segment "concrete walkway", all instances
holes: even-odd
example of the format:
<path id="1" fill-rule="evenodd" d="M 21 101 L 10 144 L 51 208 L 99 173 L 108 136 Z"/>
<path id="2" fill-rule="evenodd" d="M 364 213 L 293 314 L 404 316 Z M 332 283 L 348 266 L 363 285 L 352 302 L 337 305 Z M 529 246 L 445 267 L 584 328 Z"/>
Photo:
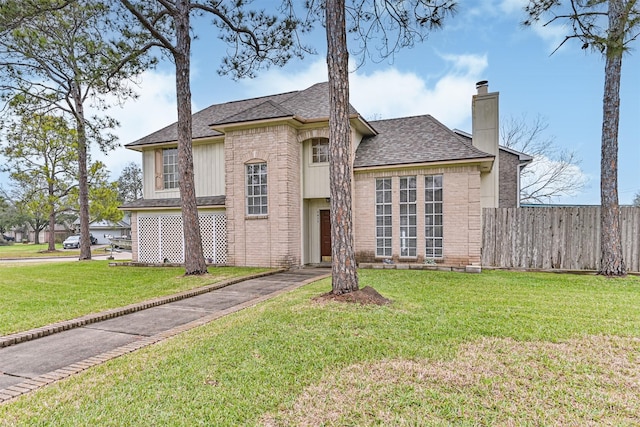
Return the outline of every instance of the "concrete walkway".
<path id="1" fill-rule="evenodd" d="M 131 352 L 260 302 L 330 275 L 330 269 L 298 269 L 220 285 L 215 285 L 106 312 L 69 321 L 10 336 L 0 337 L 0 403 L 6 401 L 114 358 Z"/>

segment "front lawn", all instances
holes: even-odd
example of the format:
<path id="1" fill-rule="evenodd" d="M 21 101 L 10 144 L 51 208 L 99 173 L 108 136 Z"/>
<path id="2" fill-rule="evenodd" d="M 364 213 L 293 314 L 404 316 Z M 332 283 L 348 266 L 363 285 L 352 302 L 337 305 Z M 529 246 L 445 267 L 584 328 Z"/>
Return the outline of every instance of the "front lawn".
<path id="1" fill-rule="evenodd" d="M 80 316 L 126 305 L 160 296 L 167 295 L 221 281 L 226 279 L 267 270 L 229 267 L 209 268 L 210 274 L 202 277 L 184 277 L 184 268 L 108 267 L 108 261 L 89 261 L 85 262 L 55 262 L 34 264 L 0 265 L 0 336 L 74 318 Z"/>
<path id="2" fill-rule="evenodd" d="M 640 419 L 640 278 L 609 280 L 600 277 L 489 271 L 478 275 L 421 271 L 361 271 L 361 286 L 370 285 L 395 302 L 389 306 L 360 306 L 335 303 L 317 304 L 312 298 L 330 289 L 330 279 L 315 283 L 97 367 L 0 406 L 0 420 L 6 425 L 53 425 L 76 426 L 113 425 L 229 426 L 246 425 L 354 425 L 639 425 Z"/>
<path id="3" fill-rule="evenodd" d="M 0 259 L 8 260 L 13 259 L 32 258 L 55 257 L 71 257 L 73 256 L 78 257 L 81 252 L 77 249 L 63 249 L 61 244 L 56 244 L 56 252 L 48 252 L 48 244 L 39 244 L 29 243 L 25 244 L 21 243 L 14 243 L 7 245 L 0 245 Z M 94 245 L 92 248 L 92 253 L 97 254 L 102 254 L 107 253 L 104 248 L 97 249 Z"/>

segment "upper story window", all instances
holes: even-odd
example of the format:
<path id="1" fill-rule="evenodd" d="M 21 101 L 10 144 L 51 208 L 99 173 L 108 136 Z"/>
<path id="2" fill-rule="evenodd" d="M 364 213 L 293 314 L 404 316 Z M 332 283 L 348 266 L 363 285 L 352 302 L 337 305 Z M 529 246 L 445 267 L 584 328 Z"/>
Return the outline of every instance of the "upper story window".
<path id="1" fill-rule="evenodd" d="M 246 211 L 247 215 L 268 215 L 267 192 L 267 163 L 246 164 L 246 196 L 247 206 Z"/>
<path id="2" fill-rule="evenodd" d="M 312 141 L 312 163 L 325 163 L 329 161 L 329 140 L 325 138 L 314 138 Z"/>
<path id="3" fill-rule="evenodd" d="M 178 188 L 179 184 L 178 163 L 178 157 L 177 148 L 167 148 L 162 150 L 163 178 L 163 189 L 171 189 Z"/>

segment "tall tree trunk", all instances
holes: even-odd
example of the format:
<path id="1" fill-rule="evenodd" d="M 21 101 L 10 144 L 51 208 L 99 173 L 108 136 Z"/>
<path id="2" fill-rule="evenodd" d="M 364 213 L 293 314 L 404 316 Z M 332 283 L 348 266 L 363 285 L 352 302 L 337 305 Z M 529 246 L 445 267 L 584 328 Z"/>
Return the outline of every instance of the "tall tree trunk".
<path id="1" fill-rule="evenodd" d="M 56 212 L 55 205 L 53 201 L 54 191 L 53 184 L 50 182 L 48 186 L 48 194 L 50 203 L 49 210 L 49 226 L 48 224 L 49 229 L 48 248 L 49 251 L 55 251 L 55 236 Z"/>
<path id="2" fill-rule="evenodd" d="M 332 292 L 337 295 L 358 290 L 358 283 L 354 247 L 352 211 L 352 178 L 351 141 L 349 117 L 349 87 L 347 42 L 346 38 L 345 5 L 344 0 L 326 0 L 326 29 L 328 45 L 327 57 L 329 81 L 330 107 L 329 132 L 330 200 L 331 216 L 332 268 Z"/>
<path id="3" fill-rule="evenodd" d="M 610 276 L 624 276 L 626 272 L 622 252 L 620 221 L 618 199 L 618 138 L 620 95 L 620 84 L 623 48 L 623 23 L 622 19 L 623 5 L 621 0 L 610 0 L 608 13 L 609 19 L 609 27 L 605 69 L 605 78 L 603 102 L 603 119 L 601 157 L 601 260 L 599 274 Z"/>
<path id="4" fill-rule="evenodd" d="M 79 87 L 75 86 L 72 94 L 75 104 L 76 123 L 78 150 L 78 167 L 79 171 L 78 176 L 79 200 L 80 240 L 80 260 L 91 260 L 91 245 L 89 229 L 89 202 L 87 158 L 87 141 L 86 128 L 84 116 L 84 108 Z"/>
<path id="5" fill-rule="evenodd" d="M 192 124 L 190 78 L 190 45 L 189 2 L 185 0 L 180 0 L 175 3 L 178 10 L 175 20 L 177 41 L 174 56 L 176 68 L 176 87 L 178 122 L 178 164 L 180 195 L 182 212 L 185 255 L 185 275 L 198 275 L 207 273 L 207 267 L 203 252 L 196 200 L 193 166 L 192 137 Z"/>

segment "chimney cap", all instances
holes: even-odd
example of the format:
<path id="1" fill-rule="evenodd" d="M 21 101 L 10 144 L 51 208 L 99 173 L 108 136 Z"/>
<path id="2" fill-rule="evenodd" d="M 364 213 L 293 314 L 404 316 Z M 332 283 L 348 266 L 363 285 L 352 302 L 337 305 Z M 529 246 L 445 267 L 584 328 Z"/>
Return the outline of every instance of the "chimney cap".
<path id="1" fill-rule="evenodd" d="M 479 81 L 476 83 L 476 87 L 477 89 L 484 86 L 488 86 L 488 80 L 481 80 L 483 81 Z"/>

